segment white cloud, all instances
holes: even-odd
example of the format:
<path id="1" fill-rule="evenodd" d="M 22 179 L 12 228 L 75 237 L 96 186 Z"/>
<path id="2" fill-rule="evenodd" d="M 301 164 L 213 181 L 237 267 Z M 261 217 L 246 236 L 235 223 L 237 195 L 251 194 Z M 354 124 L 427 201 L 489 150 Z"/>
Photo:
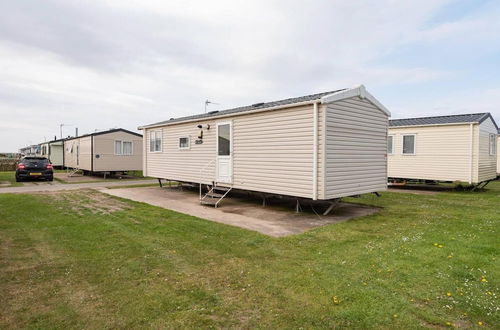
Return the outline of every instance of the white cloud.
<path id="1" fill-rule="evenodd" d="M 357 85 L 364 82 L 370 90 L 417 85 L 455 76 L 445 67 L 438 69 L 419 65 L 406 65 L 381 62 L 383 58 L 408 45 L 451 40 L 469 30 L 482 31 L 487 28 L 493 15 L 489 12 L 487 23 L 481 23 L 481 16 L 427 27 L 428 20 L 450 0 L 409 2 L 390 0 L 354 2 L 344 1 L 210 1 L 144 1 L 112 0 L 84 2 L 54 1 L 31 1 L 1 3 L 0 10 L 7 14 L 0 24 L 0 118 L 4 118 L 0 126 L 13 128 L 0 131 L 0 150 L 13 150 L 23 145 L 58 133 L 58 124 L 62 122 L 78 125 L 82 134 L 95 129 L 120 126 L 130 129 L 152 122 L 203 111 L 203 102 L 207 98 L 220 103 L 223 108 Z M 24 134 L 12 138 L 14 128 L 24 127 Z M 394 105 L 397 109 L 412 108 L 409 102 Z"/>

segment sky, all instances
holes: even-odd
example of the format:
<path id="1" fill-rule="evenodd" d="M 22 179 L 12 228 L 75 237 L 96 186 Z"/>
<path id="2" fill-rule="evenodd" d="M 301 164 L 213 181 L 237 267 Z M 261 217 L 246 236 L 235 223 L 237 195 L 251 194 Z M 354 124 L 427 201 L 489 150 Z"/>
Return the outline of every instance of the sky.
<path id="1" fill-rule="evenodd" d="M 210 1 L 124 0 L 75 1 L 71 0 L 0 0 L 0 152 L 13 152 L 26 145 L 40 143 L 60 135 L 60 124 L 64 124 L 63 136 L 73 135 L 77 126 L 80 134 L 120 127 L 135 131 L 140 125 L 203 112 L 205 99 L 219 104 L 209 105 L 211 111 L 362 85 L 392 112 L 392 118 L 399 118 L 481 112 L 491 112 L 500 125 L 500 1 L 444 0 L 309 1 L 237 0 Z"/>

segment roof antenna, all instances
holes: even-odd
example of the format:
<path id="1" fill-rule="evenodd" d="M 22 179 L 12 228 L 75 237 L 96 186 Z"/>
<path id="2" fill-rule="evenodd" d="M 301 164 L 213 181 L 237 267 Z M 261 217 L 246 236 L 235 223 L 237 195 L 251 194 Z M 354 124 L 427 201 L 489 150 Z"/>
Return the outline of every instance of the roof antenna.
<path id="1" fill-rule="evenodd" d="M 212 102 L 207 99 L 206 101 L 205 99 L 205 113 L 207 113 L 207 106 L 211 104 L 218 105 L 220 104 Z"/>

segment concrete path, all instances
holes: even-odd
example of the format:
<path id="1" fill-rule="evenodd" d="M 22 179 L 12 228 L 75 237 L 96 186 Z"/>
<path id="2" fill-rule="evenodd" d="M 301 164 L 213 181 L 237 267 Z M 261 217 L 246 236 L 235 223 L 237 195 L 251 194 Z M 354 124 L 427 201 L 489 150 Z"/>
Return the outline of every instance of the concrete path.
<path id="1" fill-rule="evenodd" d="M 198 217 L 259 232 L 271 236 L 278 237 L 301 233 L 313 228 L 329 224 L 336 223 L 378 212 L 379 208 L 346 203 L 342 203 L 328 216 L 316 215 L 310 206 L 303 205 L 304 213 L 294 213 L 294 203 L 288 203 L 282 200 L 268 200 L 268 206 L 263 207 L 260 200 L 253 200 L 246 197 L 238 197 L 225 198 L 221 203 L 220 207 L 216 209 L 210 206 L 200 205 L 198 191 L 180 190 L 175 188 L 143 187 L 142 188 L 118 189 L 104 189 L 99 191 L 107 194 L 153 205 Z M 320 206 L 315 206 L 317 213 L 325 209 Z"/>
<path id="2" fill-rule="evenodd" d="M 54 181 L 52 182 L 26 182 L 24 186 L 20 187 L 10 187 L 0 188 L 0 193 L 26 193 L 35 192 L 54 191 L 73 190 L 93 188 L 100 188 L 122 186 L 157 183 L 157 180 L 126 180 L 122 181 L 112 181 L 106 182 L 106 181 L 86 183 L 70 184 L 66 184 Z"/>

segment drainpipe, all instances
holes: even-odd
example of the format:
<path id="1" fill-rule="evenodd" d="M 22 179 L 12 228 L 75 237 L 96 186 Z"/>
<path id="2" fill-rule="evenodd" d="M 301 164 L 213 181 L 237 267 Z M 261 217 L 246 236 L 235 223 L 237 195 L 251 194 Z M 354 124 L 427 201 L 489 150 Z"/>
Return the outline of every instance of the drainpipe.
<path id="1" fill-rule="evenodd" d="M 471 123 L 470 124 L 470 154 L 469 173 L 469 184 L 472 184 L 473 178 L 473 125 L 475 124 Z"/>
<path id="2" fill-rule="evenodd" d="M 318 104 L 316 101 L 313 105 L 313 190 L 312 199 L 317 201 L 318 191 L 318 187 L 317 183 L 318 179 Z"/>

